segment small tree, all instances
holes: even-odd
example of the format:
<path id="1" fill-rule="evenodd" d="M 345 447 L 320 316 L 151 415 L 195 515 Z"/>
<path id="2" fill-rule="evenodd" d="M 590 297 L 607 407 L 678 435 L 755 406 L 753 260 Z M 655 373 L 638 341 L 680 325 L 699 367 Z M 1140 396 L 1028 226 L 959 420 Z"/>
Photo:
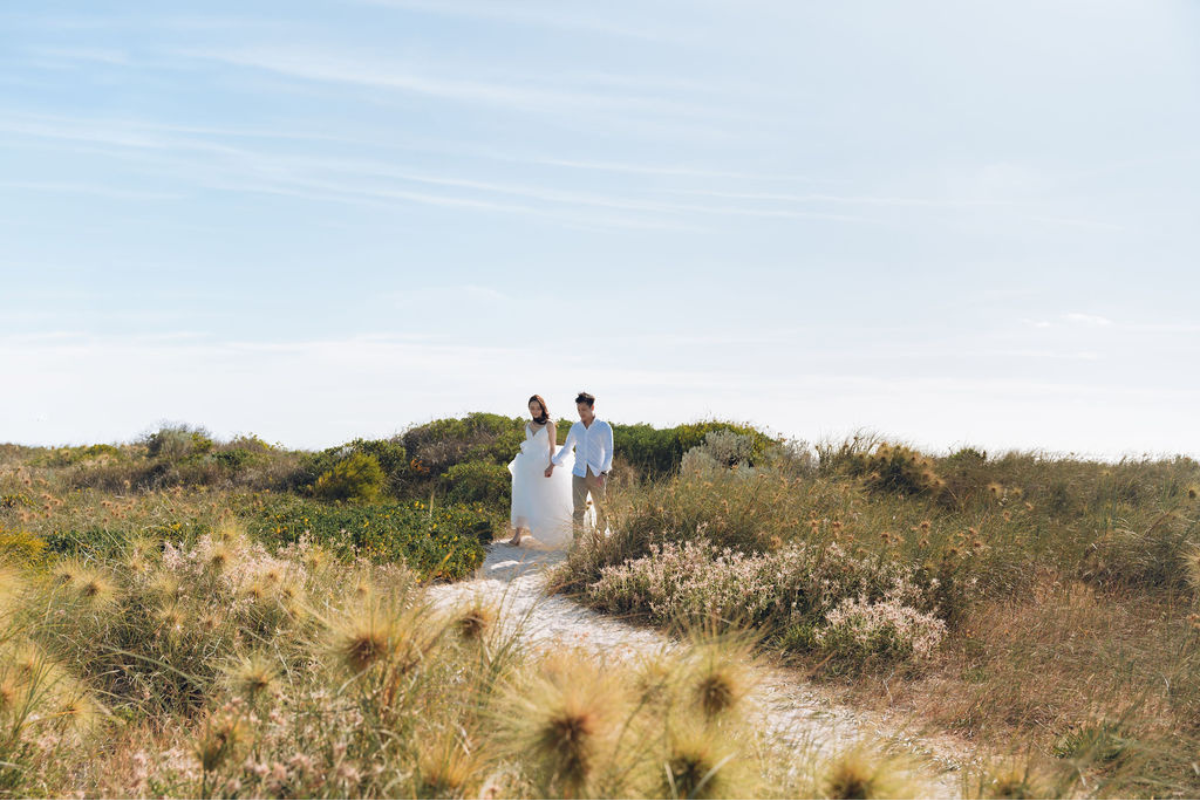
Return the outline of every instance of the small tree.
<path id="1" fill-rule="evenodd" d="M 314 486 L 314 494 L 318 497 L 329 500 L 341 500 L 369 502 L 378 498 L 382 491 L 385 483 L 385 475 L 377 459 L 373 456 L 361 453 L 355 453 L 339 462 L 330 470 L 321 475 Z"/>

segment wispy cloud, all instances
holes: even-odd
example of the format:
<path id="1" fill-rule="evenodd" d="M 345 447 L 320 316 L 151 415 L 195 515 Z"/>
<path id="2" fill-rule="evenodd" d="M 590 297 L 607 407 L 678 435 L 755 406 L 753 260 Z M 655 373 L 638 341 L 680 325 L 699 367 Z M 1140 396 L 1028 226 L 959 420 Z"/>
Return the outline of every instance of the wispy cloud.
<path id="1" fill-rule="evenodd" d="M 28 48 L 25 52 L 39 59 L 55 62 L 79 62 L 91 64 L 100 64 L 125 67 L 131 66 L 134 62 L 126 50 L 115 48 L 83 47 L 64 47 L 37 46 Z"/>
<path id="2" fill-rule="evenodd" d="M 588 32 L 608 36 L 637 39 L 652 42 L 684 42 L 688 39 L 681 35 L 677 25 L 671 32 L 658 27 L 614 24 L 613 15 L 581 14 L 577 12 L 590 8 L 586 5 L 552 4 L 543 3 L 533 7 L 514 2 L 473 2 L 461 0 L 359 0 L 360 3 L 411 12 L 468 18 L 496 22 Z"/>
<path id="3" fill-rule="evenodd" d="M 147 191 L 94 184 L 33 181 L 0 181 L 0 188 L 40 192 L 91 195 L 116 199 L 139 200 L 170 200 L 184 198 L 185 194 L 178 192 L 167 192 Z"/>
<path id="4" fill-rule="evenodd" d="M 1112 320 L 1103 316 L 1091 314 L 1073 312 L 1065 314 L 1061 317 L 1069 323 L 1100 327 L 1105 327 L 1113 324 Z"/>
<path id="5" fill-rule="evenodd" d="M 142 125 L 127 121 L 99 121 L 90 125 L 62 119 L 20 118 L 0 121 L 0 130 L 25 136 L 86 142 L 131 151 L 123 154 L 175 183 L 189 179 L 195 186 L 252 193 L 281 195 L 313 200 L 381 205 L 410 204 L 541 217 L 577 227 L 694 230 L 705 224 L 701 219 L 717 217 L 823 221 L 849 223 L 871 221 L 861 216 L 823 209 L 760 208 L 730 204 L 681 203 L 496 180 L 426 172 L 383 161 L 300 155 L 281 155 L 269 149 L 218 141 L 225 132 L 217 130 L 215 142 L 200 126 Z M 26 188 L 50 190 L 51 186 L 37 187 L 31 181 Z M 436 187 L 444 191 L 422 191 L 421 187 Z M 72 185 L 64 183 L 57 188 L 65 191 Z"/>
<path id="6" fill-rule="evenodd" d="M 450 101 L 504 107 L 559 116 L 582 112 L 599 113 L 636 113 L 659 117 L 669 114 L 691 117 L 711 116 L 711 109 L 679 101 L 673 98 L 591 92 L 575 88 L 565 89 L 527 78 L 504 82 L 440 75 L 427 63 L 416 65 L 361 53 L 343 53 L 328 49 L 304 49 L 274 45 L 224 49 L 187 48 L 174 51 L 177 56 L 263 70 L 299 79 L 391 90 Z"/>

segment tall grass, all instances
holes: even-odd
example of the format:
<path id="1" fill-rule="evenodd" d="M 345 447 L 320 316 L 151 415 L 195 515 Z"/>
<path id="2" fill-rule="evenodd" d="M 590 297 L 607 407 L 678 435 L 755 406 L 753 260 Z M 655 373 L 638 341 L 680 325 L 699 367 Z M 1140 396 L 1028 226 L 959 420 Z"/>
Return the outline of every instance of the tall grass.
<path id="1" fill-rule="evenodd" d="M 657 797 L 788 796 L 814 793 L 822 766 L 774 747 L 756 726 L 747 699 L 754 678 L 746 643 L 713 636 L 639 660 L 607 659 L 582 650 L 528 651 L 518 628 L 497 623 L 508 612 L 475 595 L 451 606 L 431 606 L 416 575 L 403 567 L 339 562 L 306 541 L 270 553 L 228 517 L 189 544 L 141 539 L 115 543 L 107 550 L 54 558 L 40 569 L 4 567 L 0 587 L 0 797 L 82 794 L 145 797 L 441 797 L 644 796 Z"/>
<path id="2" fill-rule="evenodd" d="M 1200 750 L 1200 687 L 1194 676 L 1200 648 L 1195 609 L 1200 582 L 1200 463 L 1186 458 L 1089 462 L 1034 453 L 1009 453 L 994 458 L 973 449 L 938 458 L 866 437 L 819 446 L 820 462 L 759 463 L 753 470 L 688 469 L 668 479 L 630 487 L 610 498 L 613 535 L 583 540 L 554 575 L 559 588 L 603 610 L 667 625 L 704 616 L 755 625 L 765 647 L 783 652 L 863 703 L 907 708 L 922 720 L 984 741 L 1000 751 L 1032 746 L 1050 763 L 1024 784 L 1009 777 L 1000 782 L 1015 792 L 1053 784 L 1057 793 L 1193 794 L 1200 789 L 1191 754 Z M 1080 734 L 1083 742 L 1119 738 L 1119 758 L 1101 746 L 1062 746 Z M 895 595 L 898 580 L 909 588 Z"/>

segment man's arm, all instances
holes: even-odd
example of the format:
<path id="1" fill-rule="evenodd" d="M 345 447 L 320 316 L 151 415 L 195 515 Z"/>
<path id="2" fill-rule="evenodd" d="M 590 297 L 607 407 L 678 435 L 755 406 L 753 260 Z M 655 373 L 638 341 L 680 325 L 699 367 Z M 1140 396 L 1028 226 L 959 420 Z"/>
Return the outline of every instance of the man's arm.
<path id="1" fill-rule="evenodd" d="M 614 440 L 612 427 L 606 421 L 604 433 L 604 441 L 606 454 L 604 462 L 601 466 L 601 473 L 606 474 L 611 470 L 612 466 L 614 452 Z"/>
<path id="2" fill-rule="evenodd" d="M 568 435 L 563 445 L 551 459 L 551 466 L 561 466 L 563 459 L 575 444 L 577 437 L 575 433 L 575 425 L 573 424 L 569 430 Z"/>

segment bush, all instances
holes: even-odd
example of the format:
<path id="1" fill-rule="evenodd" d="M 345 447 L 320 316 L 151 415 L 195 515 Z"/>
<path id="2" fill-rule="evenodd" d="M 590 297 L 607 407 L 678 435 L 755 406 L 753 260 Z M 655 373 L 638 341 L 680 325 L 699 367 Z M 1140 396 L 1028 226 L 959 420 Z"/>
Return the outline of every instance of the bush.
<path id="1" fill-rule="evenodd" d="M 317 497 L 328 500 L 354 501 L 369 502 L 375 500 L 384 489 L 385 475 L 376 457 L 360 453 L 355 453 L 337 464 L 318 478 L 314 486 L 314 493 Z"/>
<path id="2" fill-rule="evenodd" d="M 512 459 L 524 439 L 524 419 L 485 413 L 473 413 L 464 418 L 437 420 L 408 430 L 400 438 L 411 459 L 410 467 L 418 477 L 436 478 L 456 464 L 469 461 L 481 461 L 497 464 L 506 464 Z"/>
<path id="3" fill-rule="evenodd" d="M 47 545 L 45 540 L 39 536 L 22 530 L 11 530 L 0 526 L 0 565 L 8 564 L 24 567 L 32 567 L 41 563 L 45 555 Z"/>
<path id="4" fill-rule="evenodd" d="M 234 472 L 239 472 L 251 465 L 262 460 L 261 454 L 240 447 L 222 450 L 212 454 L 213 460 L 224 468 Z"/>
<path id="5" fill-rule="evenodd" d="M 149 457 L 174 462 L 195 455 L 205 454 L 213 448 L 214 443 L 207 429 L 185 425 L 168 425 L 147 436 L 144 441 Z"/>
<path id="6" fill-rule="evenodd" d="M 682 473 L 703 476 L 707 476 L 716 470 L 735 469 L 740 468 L 739 476 L 753 475 L 753 468 L 749 466 L 753 454 L 754 440 L 752 436 L 739 434 L 729 430 L 711 431 L 706 435 L 704 443 L 688 450 L 683 456 L 680 468 Z"/>
<path id="7" fill-rule="evenodd" d="M 704 539 L 676 545 L 671 543 L 653 546 L 649 555 L 621 565 L 602 568 L 600 579 L 587 588 L 587 597 L 596 606 L 615 613 L 630 613 L 662 622 L 747 624 L 782 631 L 801 624 L 826 625 L 828 615 L 847 599 L 863 598 L 863 602 L 893 600 L 930 613 L 936 606 L 935 593 L 914 583 L 911 570 L 893 561 L 851 555 L 835 544 L 824 546 L 792 545 L 761 555 L 749 555 L 716 548 Z"/>
<path id="8" fill-rule="evenodd" d="M 749 442 L 744 462 L 752 464 L 764 456 L 775 444 L 774 440 L 753 427 L 713 420 L 665 429 L 657 429 L 647 424 L 614 425 L 614 448 L 617 457 L 636 468 L 646 477 L 662 477 L 680 468 L 684 454 L 693 448 L 704 445 L 707 436 L 712 433 L 722 432 L 748 438 Z"/>
<path id="9" fill-rule="evenodd" d="M 945 622 L 931 614 L 921 612 L 907 605 L 898 597 L 888 597 L 877 602 L 870 602 L 864 595 L 857 598 L 846 598 L 826 616 L 825 625 L 816 631 L 815 642 L 818 647 L 836 658 L 850 661 L 863 661 L 873 658 L 896 660 L 928 658 L 939 645 L 946 633 Z"/>
<path id="10" fill-rule="evenodd" d="M 511 503 L 511 475 L 505 466 L 484 462 L 464 462 L 451 467 L 441 477 L 441 483 L 447 491 L 447 499 L 453 503 L 482 504 L 492 508 L 507 510 Z"/>
<path id="11" fill-rule="evenodd" d="M 398 494 L 409 476 L 409 463 L 406 449 L 398 439 L 372 440 L 358 438 L 349 442 L 306 456 L 300 469 L 295 476 L 295 486 L 313 486 L 324 473 L 334 470 L 335 466 L 354 455 L 365 455 L 375 458 L 386 477 L 388 487 L 393 494 Z"/>
<path id="12" fill-rule="evenodd" d="M 935 473 L 933 460 L 910 448 L 900 445 L 881 443 L 868 453 L 860 453 L 849 462 L 851 474 L 865 476 L 867 485 L 872 489 L 904 495 L 912 495 L 938 492 L 945 487 L 945 482 Z"/>

